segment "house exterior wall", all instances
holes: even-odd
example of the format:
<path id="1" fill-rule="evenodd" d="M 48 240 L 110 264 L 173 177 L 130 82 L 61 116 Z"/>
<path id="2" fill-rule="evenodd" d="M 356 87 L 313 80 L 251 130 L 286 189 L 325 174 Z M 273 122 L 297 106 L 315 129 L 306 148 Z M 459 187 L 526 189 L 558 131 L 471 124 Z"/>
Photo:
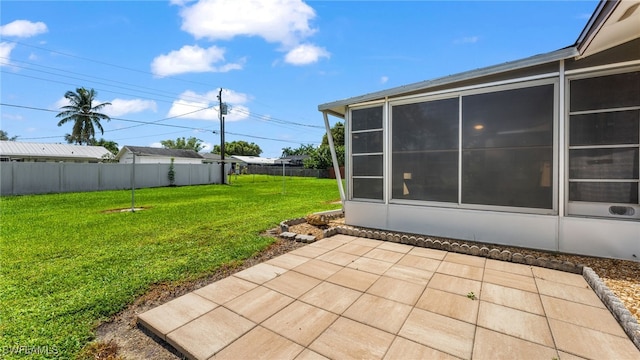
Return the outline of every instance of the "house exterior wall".
<path id="1" fill-rule="evenodd" d="M 640 71 L 639 40 L 634 41 L 582 60 L 562 60 L 509 74 L 487 76 L 480 82 L 473 80 L 439 87 L 420 93 L 404 94 L 362 104 L 350 104 L 346 113 L 347 182 L 348 194 L 344 205 L 346 223 L 351 225 L 418 234 L 587 255 L 617 258 L 639 261 L 640 257 L 640 203 L 638 199 L 640 156 L 640 133 L 619 144 L 575 144 L 570 125 L 571 118 L 576 124 L 584 118 L 627 112 L 632 114 L 626 118 L 640 117 L 640 100 L 611 110 L 606 106 L 586 111 L 572 110 L 571 87 L 576 80 L 619 74 L 630 74 Z M 540 186 L 549 187 L 547 205 L 535 205 L 536 194 L 523 205 L 508 206 L 486 199 L 473 203 L 463 201 L 465 188 L 471 163 L 465 161 L 466 149 L 475 150 L 474 145 L 464 144 L 464 137 L 471 137 L 463 129 L 464 114 L 463 99 L 478 94 L 537 86 L 551 83 L 553 87 L 553 124 L 551 149 L 541 170 Z M 397 164 L 393 150 L 393 107 L 399 105 L 457 97 L 461 98 L 458 119 L 451 126 L 459 126 L 458 157 L 457 185 L 453 184 L 458 193 L 452 193 L 453 200 L 400 199 L 397 184 L 402 178 L 408 184 L 415 180 L 415 171 L 402 174 L 393 174 Z M 581 199 L 576 189 L 592 185 L 598 185 L 588 195 L 597 197 L 611 187 L 618 191 L 622 183 L 626 195 L 620 203 Z M 382 123 L 363 127 L 352 124 L 352 110 L 382 107 Z M 517 156 L 513 163 L 498 168 L 516 171 L 519 162 L 528 157 Z M 614 166 L 597 164 L 628 162 L 622 173 Z M 589 166 L 579 166 L 578 159 L 585 159 L 597 171 L 589 173 Z M 440 181 L 427 170 L 419 173 L 430 181 Z M 602 151 L 605 155 L 577 156 L 581 152 L 595 152 Z M 507 156 L 518 153 L 518 143 L 512 150 L 504 152 Z M 441 155 L 448 151 L 446 147 L 430 150 Z M 609 205 L 625 208 L 624 213 L 616 213 Z M 404 191 L 410 194 L 413 190 L 409 184 Z M 503 179 L 496 177 L 494 181 L 499 184 Z M 446 162 L 438 161 L 439 166 L 446 166 Z M 423 191 L 432 191 L 442 184 Z M 627 154 L 618 157 L 617 152 Z"/>

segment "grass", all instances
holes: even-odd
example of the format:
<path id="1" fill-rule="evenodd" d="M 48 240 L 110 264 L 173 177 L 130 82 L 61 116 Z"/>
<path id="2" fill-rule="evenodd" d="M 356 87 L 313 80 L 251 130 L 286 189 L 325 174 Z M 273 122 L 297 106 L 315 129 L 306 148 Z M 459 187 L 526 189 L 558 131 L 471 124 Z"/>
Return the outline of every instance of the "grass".
<path id="1" fill-rule="evenodd" d="M 287 178 L 285 195 L 281 177 L 245 175 L 233 178 L 230 186 L 215 185 L 184 187 L 141 189 L 135 191 L 136 207 L 147 208 L 137 212 L 104 212 L 111 209 L 131 207 L 131 191 L 115 191 L 3 197 L 0 203 L 0 352 L 6 358 L 20 357 L 27 353 L 38 358 L 74 358 L 93 337 L 92 328 L 124 308 L 153 284 L 202 277 L 224 264 L 247 258 L 268 246 L 274 239 L 259 236 L 260 232 L 276 226 L 280 221 L 303 216 L 312 212 L 340 208 L 331 202 L 340 199 L 335 180 L 306 178 Z"/>

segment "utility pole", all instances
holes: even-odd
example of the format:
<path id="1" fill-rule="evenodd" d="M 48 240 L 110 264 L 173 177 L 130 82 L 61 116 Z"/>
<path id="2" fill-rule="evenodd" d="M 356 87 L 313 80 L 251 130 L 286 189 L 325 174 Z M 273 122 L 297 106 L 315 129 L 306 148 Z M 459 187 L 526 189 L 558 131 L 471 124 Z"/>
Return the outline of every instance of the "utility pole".
<path id="1" fill-rule="evenodd" d="M 225 184 L 225 174 L 226 176 L 225 169 L 225 150 L 224 127 L 224 121 L 223 112 L 226 114 L 226 111 L 223 111 L 223 107 L 222 96 L 222 88 L 220 88 L 218 97 L 219 103 L 219 111 L 220 131 L 220 135 L 221 141 L 220 139 L 221 162 L 221 184 Z"/>

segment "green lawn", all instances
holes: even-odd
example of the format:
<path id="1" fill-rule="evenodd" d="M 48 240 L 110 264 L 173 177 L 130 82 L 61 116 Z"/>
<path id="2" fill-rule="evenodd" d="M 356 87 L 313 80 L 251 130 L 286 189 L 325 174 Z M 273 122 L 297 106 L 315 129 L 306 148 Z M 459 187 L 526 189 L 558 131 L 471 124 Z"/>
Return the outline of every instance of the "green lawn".
<path id="1" fill-rule="evenodd" d="M 307 178 L 287 178 L 284 195 L 282 178 L 255 175 L 233 176 L 231 186 L 214 185 L 136 190 L 136 206 L 148 208 L 134 213 L 109 213 L 104 210 L 131 207 L 131 191 L 115 191 L 8 197 L 0 198 L 0 358 L 13 358 L 18 350 L 34 352 L 48 350 L 50 358 L 73 358 L 85 344 L 93 338 L 92 327 L 121 310 L 155 283 L 197 278 L 210 273 L 223 264 L 248 257 L 269 245 L 273 239 L 258 236 L 261 231 L 275 227 L 280 221 L 303 216 L 312 212 L 335 209 L 341 206 L 330 202 L 340 199 L 335 180 Z"/>

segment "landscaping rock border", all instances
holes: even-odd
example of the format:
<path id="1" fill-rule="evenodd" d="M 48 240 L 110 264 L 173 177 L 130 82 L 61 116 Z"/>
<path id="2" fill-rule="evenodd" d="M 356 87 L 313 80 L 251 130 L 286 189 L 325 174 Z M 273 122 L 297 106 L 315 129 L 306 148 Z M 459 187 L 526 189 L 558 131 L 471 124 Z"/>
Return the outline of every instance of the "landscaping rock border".
<path id="1" fill-rule="evenodd" d="M 281 232 L 280 236 L 286 239 L 294 240 L 300 242 L 307 243 L 311 243 L 317 240 L 314 236 L 306 235 L 300 235 L 293 233 L 289 231 L 289 227 L 300 224 L 305 223 L 306 219 L 302 217 L 283 221 L 280 224 L 280 228 Z M 314 215 L 322 215 L 325 219 L 330 220 L 345 216 L 343 210 L 331 210 L 329 211 L 314 213 Z M 323 230 L 323 237 L 328 237 L 337 234 L 336 227 Z M 292 236 L 291 234 L 296 235 Z"/>
<path id="2" fill-rule="evenodd" d="M 628 310 L 615 294 L 609 289 L 595 272 L 594 270 L 588 267 L 584 267 L 582 275 L 601 300 L 613 315 L 626 333 L 640 351 L 640 326 L 635 318 Z"/>

